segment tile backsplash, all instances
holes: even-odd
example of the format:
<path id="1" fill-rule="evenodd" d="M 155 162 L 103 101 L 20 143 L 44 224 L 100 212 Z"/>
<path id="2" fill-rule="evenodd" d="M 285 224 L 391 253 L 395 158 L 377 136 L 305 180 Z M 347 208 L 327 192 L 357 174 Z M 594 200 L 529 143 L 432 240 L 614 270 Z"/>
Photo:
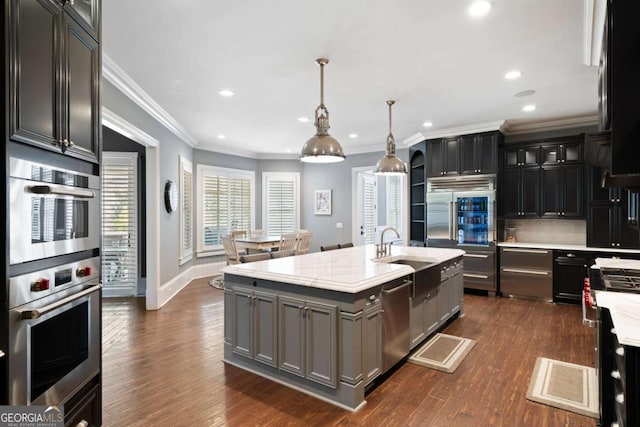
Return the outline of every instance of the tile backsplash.
<path id="1" fill-rule="evenodd" d="M 518 243 L 541 243 L 556 244 L 579 245 L 586 246 L 586 220 L 526 219 L 528 220 L 508 220 L 504 221 L 505 231 L 504 235 L 506 235 L 506 227 L 515 228 L 516 239 Z"/>

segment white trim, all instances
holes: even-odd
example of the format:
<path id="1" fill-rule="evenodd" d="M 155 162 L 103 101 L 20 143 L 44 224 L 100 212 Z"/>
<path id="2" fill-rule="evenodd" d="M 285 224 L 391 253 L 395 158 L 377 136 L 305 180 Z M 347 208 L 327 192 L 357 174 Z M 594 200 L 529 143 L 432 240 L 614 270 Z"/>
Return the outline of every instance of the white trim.
<path id="1" fill-rule="evenodd" d="M 194 265 L 185 270 L 167 282 L 161 285 L 158 291 L 158 306 L 152 309 L 160 309 L 165 305 L 192 281 L 199 278 L 215 276 L 221 274 L 222 270 L 227 264 L 223 261 L 205 264 Z M 147 310 L 151 310 L 148 306 Z"/>
<path id="2" fill-rule="evenodd" d="M 190 134 L 183 126 L 168 113 L 123 70 L 118 66 L 114 60 L 110 58 L 104 50 L 102 52 L 102 75 L 108 81 L 161 124 L 187 144 L 192 147 L 198 145 L 197 139 Z"/>
<path id="3" fill-rule="evenodd" d="M 160 274 L 159 270 L 160 262 L 160 208 L 161 204 L 160 195 L 159 147 L 147 147 L 145 155 L 146 179 L 146 229 L 147 271 L 146 289 L 145 296 L 147 310 L 152 310 L 160 308 L 159 299 L 159 280 Z"/>
<path id="4" fill-rule="evenodd" d="M 158 147 L 159 141 L 150 135 L 141 130 L 126 120 L 105 107 L 102 107 L 102 125 L 111 129 L 146 147 Z"/>
<path id="5" fill-rule="evenodd" d="M 300 229 L 300 172 L 262 172 L 262 227 L 268 234 L 267 211 L 267 195 L 268 191 L 267 184 L 270 179 L 276 179 L 294 181 L 295 203 L 295 229 Z"/>
<path id="6" fill-rule="evenodd" d="M 515 122 L 505 121 L 502 130 L 504 134 L 512 135 L 565 129 L 597 125 L 598 121 L 598 116 L 594 114 L 573 117 L 569 117 L 558 119 L 545 121 L 521 123 Z"/>
<path id="7" fill-rule="evenodd" d="M 179 213 L 180 223 L 180 246 L 179 265 L 182 265 L 189 261 L 193 258 L 193 237 L 194 231 L 193 224 L 193 208 L 194 204 L 193 201 L 194 197 L 193 174 L 192 162 L 182 156 L 179 156 L 180 195 L 180 209 Z M 184 180 L 184 175 L 185 171 L 191 175 L 191 193 L 190 197 L 191 213 L 190 223 L 191 225 L 191 246 L 188 248 L 184 248 L 185 228 L 185 224 L 184 207 L 185 203 L 184 199 L 185 195 Z"/>

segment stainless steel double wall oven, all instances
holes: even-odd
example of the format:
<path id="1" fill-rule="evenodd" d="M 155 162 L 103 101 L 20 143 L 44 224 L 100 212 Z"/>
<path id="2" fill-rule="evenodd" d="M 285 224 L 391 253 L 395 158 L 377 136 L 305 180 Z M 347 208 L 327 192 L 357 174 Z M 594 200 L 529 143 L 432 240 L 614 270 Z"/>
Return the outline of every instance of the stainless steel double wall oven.
<path id="1" fill-rule="evenodd" d="M 62 404 L 98 374 L 100 369 L 100 195 L 99 177 L 90 173 L 75 171 L 34 161 L 11 157 L 9 161 L 9 221 L 9 315 L 8 358 L 9 404 Z"/>

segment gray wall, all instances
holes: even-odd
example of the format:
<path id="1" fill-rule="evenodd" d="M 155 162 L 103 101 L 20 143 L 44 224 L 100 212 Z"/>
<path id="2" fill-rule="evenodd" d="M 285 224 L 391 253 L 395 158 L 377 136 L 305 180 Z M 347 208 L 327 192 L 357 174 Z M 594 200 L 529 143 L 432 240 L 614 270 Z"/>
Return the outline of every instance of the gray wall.
<path id="1" fill-rule="evenodd" d="M 160 189 L 164 190 L 164 183 L 168 180 L 179 183 L 179 155 L 192 162 L 192 148 L 181 140 L 134 103 L 126 96 L 105 79 L 103 79 L 103 106 L 158 140 L 159 174 Z M 166 283 L 175 277 L 183 270 L 189 267 L 192 263 L 188 262 L 180 267 L 179 262 L 180 246 L 175 243 L 180 241 L 179 224 L 179 216 L 177 212 L 167 213 L 163 203 L 164 197 L 160 196 L 157 208 L 160 213 L 159 218 L 159 225 L 160 233 L 158 240 L 160 248 L 159 271 L 159 284 Z"/>
<path id="2" fill-rule="evenodd" d="M 301 199 L 302 209 L 302 228 L 310 229 L 314 234 L 311 251 L 318 251 L 321 246 L 352 241 L 352 201 L 355 196 L 352 192 L 352 168 L 374 166 L 380 158 L 384 155 L 384 151 L 371 153 L 348 155 L 346 161 L 330 164 L 304 164 L 304 182 L 301 186 L 302 190 Z M 314 216 L 314 192 L 319 189 L 332 189 L 332 216 Z M 408 149 L 401 149 L 397 151 L 398 157 L 404 161 L 408 161 Z M 384 212 L 384 205 L 379 198 L 379 212 Z M 343 223 L 343 229 L 335 228 L 338 221 Z"/>

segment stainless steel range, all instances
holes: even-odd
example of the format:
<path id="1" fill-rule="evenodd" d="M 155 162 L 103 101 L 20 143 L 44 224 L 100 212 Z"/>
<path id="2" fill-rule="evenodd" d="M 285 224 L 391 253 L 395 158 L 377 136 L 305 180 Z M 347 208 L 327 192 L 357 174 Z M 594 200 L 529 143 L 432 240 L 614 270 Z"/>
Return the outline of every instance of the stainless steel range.
<path id="1" fill-rule="evenodd" d="M 600 270 L 600 274 L 602 282 L 602 289 L 609 291 L 621 292 L 640 293 L 640 261 L 635 260 L 600 258 L 596 258 L 596 264 Z"/>

